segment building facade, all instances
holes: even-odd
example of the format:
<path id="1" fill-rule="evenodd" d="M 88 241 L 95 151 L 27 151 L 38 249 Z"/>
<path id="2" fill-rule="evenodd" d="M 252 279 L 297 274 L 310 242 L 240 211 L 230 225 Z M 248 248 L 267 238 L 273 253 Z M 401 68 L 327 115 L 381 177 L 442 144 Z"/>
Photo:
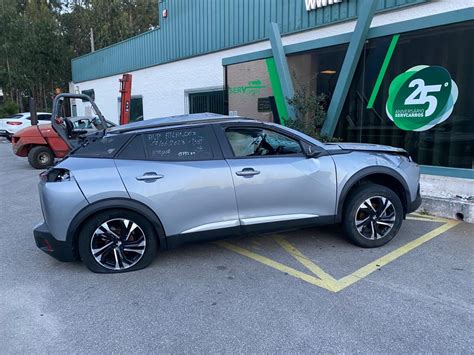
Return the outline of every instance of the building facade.
<path id="1" fill-rule="evenodd" d="M 138 36 L 73 60 L 71 90 L 92 94 L 107 119 L 118 122 L 119 108 L 119 79 L 123 73 L 132 73 L 132 119 L 146 119 L 179 114 L 210 111 L 282 122 L 293 117 L 286 93 L 324 97 L 324 106 L 332 115 L 326 120 L 334 126 L 330 133 L 342 140 L 390 145 L 406 148 L 426 173 L 474 179 L 474 97 L 469 89 L 474 82 L 474 0 L 377 0 L 374 18 L 368 15 L 371 0 L 163 0 L 160 4 L 161 27 Z M 273 35 L 271 23 L 276 23 L 282 51 L 269 38 Z M 363 33 L 362 18 L 367 18 L 371 28 Z M 282 66 L 289 75 L 285 76 Z"/>

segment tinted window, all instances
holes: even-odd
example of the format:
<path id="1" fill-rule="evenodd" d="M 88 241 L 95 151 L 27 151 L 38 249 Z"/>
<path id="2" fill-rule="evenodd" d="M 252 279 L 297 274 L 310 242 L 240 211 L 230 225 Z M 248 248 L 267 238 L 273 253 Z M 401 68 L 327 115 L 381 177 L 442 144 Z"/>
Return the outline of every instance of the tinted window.
<path id="1" fill-rule="evenodd" d="M 73 154 L 74 156 L 83 157 L 112 158 L 123 145 L 131 136 L 126 134 L 119 135 L 109 135 L 91 142 L 75 151 Z"/>
<path id="2" fill-rule="evenodd" d="M 302 152 L 299 142 L 293 139 L 273 131 L 259 128 L 230 128 L 226 130 L 226 135 L 236 157 L 255 156 L 267 156 L 282 155 L 297 154 Z"/>
<path id="3" fill-rule="evenodd" d="M 155 160 L 171 160 L 175 161 L 198 160 L 208 160 L 214 158 L 211 143 L 211 137 L 207 128 L 203 127 L 187 127 L 187 128 L 168 130 L 162 130 L 151 133 L 144 134 L 143 137 L 145 148 L 148 159 Z"/>
<path id="4" fill-rule="evenodd" d="M 47 114 L 41 114 L 39 115 L 38 116 L 38 120 L 43 121 L 51 121 L 51 115 Z"/>
<path id="5" fill-rule="evenodd" d="M 19 119 L 23 117 L 21 114 L 14 114 L 16 115 L 12 115 L 5 118 L 14 119 Z"/>
<path id="6" fill-rule="evenodd" d="M 146 159 L 146 156 L 143 143 L 143 136 L 141 135 L 137 135 L 128 143 L 124 150 L 120 153 L 119 158 L 119 159 L 123 159 L 142 160 Z"/>

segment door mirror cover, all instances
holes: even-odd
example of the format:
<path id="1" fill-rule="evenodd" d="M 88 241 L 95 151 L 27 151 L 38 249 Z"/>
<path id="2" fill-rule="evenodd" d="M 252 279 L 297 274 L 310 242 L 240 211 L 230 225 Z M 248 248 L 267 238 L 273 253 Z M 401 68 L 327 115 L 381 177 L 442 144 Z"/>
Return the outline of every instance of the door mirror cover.
<path id="1" fill-rule="evenodd" d="M 320 148 L 316 146 L 303 142 L 303 149 L 305 154 L 307 158 L 316 158 L 322 155 L 324 151 Z"/>

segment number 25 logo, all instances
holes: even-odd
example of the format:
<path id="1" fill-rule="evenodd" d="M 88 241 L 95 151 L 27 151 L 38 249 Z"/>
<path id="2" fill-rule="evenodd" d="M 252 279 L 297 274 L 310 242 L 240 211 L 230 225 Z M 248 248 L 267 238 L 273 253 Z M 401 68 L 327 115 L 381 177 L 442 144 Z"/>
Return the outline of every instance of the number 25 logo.
<path id="1" fill-rule="evenodd" d="M 425 131 L 447 120 L 453 111 L 458 95 L 458 89 L 454 79 L 453 81 L 450 74 L 444 67 L 436 66 L 418 65 L 396 76 L 392 81 L 389 88 L 389 95 L 386 105 L 386 111 L 388 118 L 394 122 L 397 127 L 407 131 Z"/>
<path id="2" fill-rule="evenodd" d="M 428 107 L 425 113 L 425 117 L 429 116 L 434 113 L 437 107 L 438 101 L 436 97 L 428 94 L 434 92 L 440 92 L 442 85 L 426 85 L 423 79 L 417 79 L 414 80 L 409 83 L 410 88 L 416 87 L 412 94 L 407 97 L 405 101 L 405 105 L 422 105 L 428 103 Z"/>

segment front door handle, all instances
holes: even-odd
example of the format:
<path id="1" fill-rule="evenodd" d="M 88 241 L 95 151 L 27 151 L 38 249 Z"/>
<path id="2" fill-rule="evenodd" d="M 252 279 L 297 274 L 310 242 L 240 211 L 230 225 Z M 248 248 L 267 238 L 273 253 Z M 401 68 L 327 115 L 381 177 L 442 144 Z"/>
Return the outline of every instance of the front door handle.
<path id="1" fill-rule="evenodd" d="M 164 175 L 158 174 L 154 172 L 147 172 L 140 176 L 136 177 L 136 180 L 141 181 L 147 182 L 151 182 L 155 181 L 164 177 Z"/>
<path id="2" fill-rule="evenodd" d="M 237 170 L 236 175 L 241 176 L 246 176 L 244 177 L 252 176 L 260 174 L 260 171 L 255 170 L 252 168 L 245 168 L 240 171 L 238 171 Z"/>

